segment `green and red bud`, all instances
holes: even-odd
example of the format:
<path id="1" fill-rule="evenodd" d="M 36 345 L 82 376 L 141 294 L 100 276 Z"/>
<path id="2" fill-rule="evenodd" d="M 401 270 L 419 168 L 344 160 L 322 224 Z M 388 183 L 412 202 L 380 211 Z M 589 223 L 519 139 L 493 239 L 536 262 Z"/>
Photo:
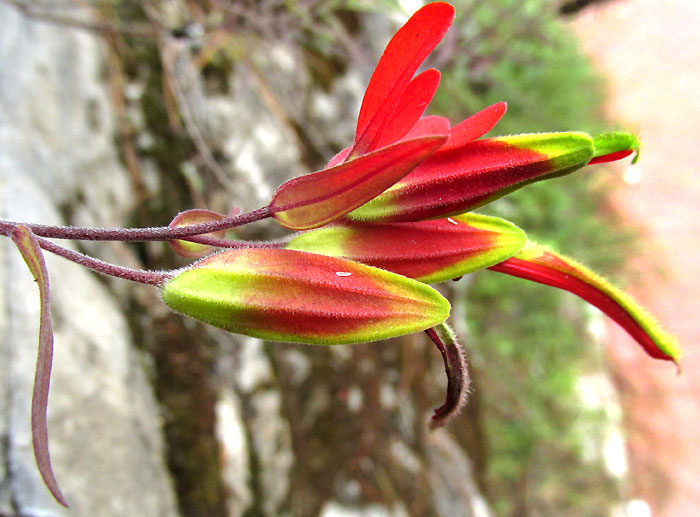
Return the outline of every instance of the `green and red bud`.
<path id="1" fill-rule="evenodd" d="M 478 140 L 449 151 L 437 152 L 389 189 L 348 215 L 349 220 L 367 222 L 388 222 L 413 221 L 443 217 L 466 212 L 488 203 L 530 183 L 565 175 L 587 164 L 594 155 L 594 141 L 588 134 L 577 132 L 515 135 Z"/>
<path id="2" fill-rule="evenodd" d="M 424 330 L 444 322 L 451 311 L 449 302 L 435 290 L 421 282 L 345 259 L 285 249 L 234 249 L 204 259 L 178 274 L 162 286 L 162 299 L 172 309 L 214 326 L 233 332 L 269 340 L 315 344 L 347 344 L 385 339 Z"/>
<path id="3" fill-rule="evenodd" d="M 559 288 L 573 293 L 599 309 L 623 328 L 638 342 L 652 358 L 671 360 L 677 363 L 680 356 L 680 348 L 675 338 L 662 329 L 656 321 L 628 295 L 582 265 L 541 245 L 530 243 L 513 257 L 489 269 Z"/>
<path id="4" fill-rule="evenodd" d="M 180 227 L 223 220 L 225 216 L 213 211 L 202 209 L 191 209 L 179 213 L 172 221 L 168 227 Z M 211 253 L 216 249 L 212 246 L 184 240 L 170 240 L 169 244 L 172 250 L 179 255 L 188 258 L 200 258 Z M 205 235 L 219 239 L 225 237 L 226 231 L 222 230 Z"/>
<path id="5" fill-rule="evenodd" d="M 458 277 L 497 264 L 518 252 L 526 243 L 525 232 L 511 223 L 499 218 L 475 214 L 464 214 L 453 218 L 404 223 L 334 225 L 302 233 L 292 239 L 286 247 L 290 249 L 346 258 L 386 270 L 427 283 L 437 283 Z"/>
<path id="6" fill-rule="evenodd" d="M 629 132 L 623 131 L 614 131 L 600 134 L 594 137 L 594 146 L 595 150 L 593 158 L 589 163 L 592 164 L 609 162 L 625 158 L 633 153 L 636 153 L 632 163 L 636 163 L 639 157 L 639 152 L 641 144 L 635 135 Z"/>

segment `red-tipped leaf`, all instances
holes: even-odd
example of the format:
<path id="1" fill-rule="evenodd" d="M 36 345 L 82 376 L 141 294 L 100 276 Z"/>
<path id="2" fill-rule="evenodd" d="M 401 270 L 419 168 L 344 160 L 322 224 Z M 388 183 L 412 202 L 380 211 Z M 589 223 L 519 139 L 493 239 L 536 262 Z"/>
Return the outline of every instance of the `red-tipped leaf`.
<path id="1" fill-rule="evenodd" d="M 433 136 L 403 141 L 343 163 L 334 167 L 293 179 L 280 186 L 275 193 L 270 204 L 270 210 L 273 216 L 282 226 L 292 229 L 307 229 L 321 226 L 341 217 L 375 197 L 405 176 L 444 143 L 446 136 Z"/>

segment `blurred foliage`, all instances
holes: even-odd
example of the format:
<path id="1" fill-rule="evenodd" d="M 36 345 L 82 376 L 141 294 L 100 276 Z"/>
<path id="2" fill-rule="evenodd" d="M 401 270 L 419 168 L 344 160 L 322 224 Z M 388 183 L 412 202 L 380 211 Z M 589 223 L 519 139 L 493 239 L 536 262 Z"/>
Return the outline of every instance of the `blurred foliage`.
<path id="1" fill-rule="evenodd" d="M 620 496 L 618 482 L 606 473 L 601 457 L 592 460 L 583 453 L 586 441 L 592 439 L 602 447 L 605 415 L 600 411 L 584 409 L 577 389 L 580 376 L 606 368 L 599 344 L 587 329 L 591 318 L 583 303 L 572 295 L 491 272 L 476 273 L 468 295 L 468 304 L 474 390 L 479 392 L 479 414 L 469 413 L 482 441 L 480 480 L 497 515 L 605 515 Z M 461 50 L 451 53 L 441 68 L 443 79 L 432 109 L 457 121 L 487 105 L 503 100 L 508 101 L 508 112 L 493 132 L 498 134 L 569 130 L 600 131 L 605 123 L 601 115 L 603 85 L 557 15 L 555 3 L 544 0 L 478 2 L 462 0 L 457 3 L 457 35 L 446 43 Z M 481 210 L 507 218 L 525 229 L 532 240 L 546 243 L 600 271 L 612 274 L 622 261 L 624 251 L 631 243 L 631 236 L 605 207 L 605 183 L 595 179 L 606 174 L 605 168 L 591 167 L 565 178 L 528 187 Z M 580 431 L 582 426 L 595 434 L 585 437 Z"/>

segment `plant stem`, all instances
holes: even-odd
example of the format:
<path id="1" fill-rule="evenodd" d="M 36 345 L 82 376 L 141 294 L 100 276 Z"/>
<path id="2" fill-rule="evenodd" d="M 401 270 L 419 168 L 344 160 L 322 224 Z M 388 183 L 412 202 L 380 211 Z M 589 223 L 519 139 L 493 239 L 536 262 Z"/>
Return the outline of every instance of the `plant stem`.
<path id="1" fill-rule="evenodd" d="M 63 247 L 45 239 L 46 238 L 37 237 L 40 247 L 46 250 L 99 273 L 148 285 L 160 286 L 167 280 L 173 276 L 173 272 L 161 272 L 141 270 L 114 265 L 69 249 Z"/>
<path id="2" fill-rule="evenodd" d="M 26 225 L 36 236 L 61 239 L 105 241 L 166 241 L 200 235 L 240 226 L 268 218 L 270 214 L 270 207 L 266 206 L 248 213 L 227 217 L 221 220 L 179 227 L 119 228 L 100 228 L 57 226 L 21 223 L 0 220 L 0 233 L 7 234 L 8 230 L 19 224 Z"/>

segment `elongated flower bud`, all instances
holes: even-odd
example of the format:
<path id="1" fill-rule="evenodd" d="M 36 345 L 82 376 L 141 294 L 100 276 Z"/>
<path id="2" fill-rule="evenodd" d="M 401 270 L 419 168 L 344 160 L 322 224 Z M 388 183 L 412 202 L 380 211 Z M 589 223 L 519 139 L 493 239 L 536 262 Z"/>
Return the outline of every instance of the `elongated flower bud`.
<path id="1" fill-rule="evenodd" d="M 453 218 L 407 223 L 397 223 L 350 225 L 336 225 L 313 230 L 298 235 L 288 243 L 286 248 L 348 258 L 428 283 L 436 283 L 455 278 L 498 263 L 513 255 L 526 244 L 526 234 L 512 223 L 499 218 L 475 214 L 465 214 Z"/>
<path id="2" fill-rule="evenodd" d="M 449 302 L 436 291 L 425 284 L 388 272 L 344 259 L 284 249 L 237 249 L 226 251 L 202 260 L 169 281 L 162 287 L 162 297 L 166 304 L 175 310 L 217 327 L 233 332 L 270 340 L 316 344 L 342 344 L 372 341 L 417 332 L 444 322 L 450 311 Z"/>
<path id="3" fill-rule="evenodd" d="M 466 212 L 488 203 L 530 183 L 567 174 L 587 164 L 594 155 L 593 140 L 588 134 L 576 132 L 519 135 L 494 138 L 476 141 L 453 150 L 437 153 L 417 167 L 408 175 L 389 189 L 348 215 L 349 220 L 369 222 L 387 222 L 412 221 L 437 218 Z"/>
<path id="4" fill-rule="evenodd" d="M 582 265 L 543 246 L 530 243 L 516 255 L 490 269 L 572 292 L 599 309 L 625 329 L 644 349 L 651 357 L 679 362 L 680 348 L 674 337 L 665 332 L 655 320 L 628 295 Z"/>

